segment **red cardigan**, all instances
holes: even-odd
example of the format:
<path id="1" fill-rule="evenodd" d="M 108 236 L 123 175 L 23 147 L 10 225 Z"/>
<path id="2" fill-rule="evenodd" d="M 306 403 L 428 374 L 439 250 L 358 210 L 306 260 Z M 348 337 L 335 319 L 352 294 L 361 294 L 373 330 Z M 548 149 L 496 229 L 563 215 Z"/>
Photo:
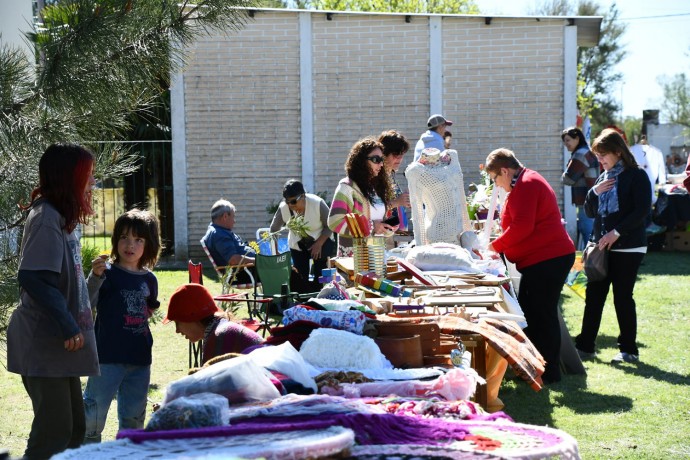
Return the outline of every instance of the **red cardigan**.
<path id="1" fill-rule="evenodd" d="M 504 253 L 507 259 L 515 264 L 518 269 L 530 266 L 546 260 L 570 254 L 575 252 L 575 248 L 561 221 L 561 215 L 556 196 L 553 190 L 546 180 L 536 171 L 524 169 L 506 200 L 501 216 L 501 225 L 504 233 L 492 243 L 494 248 L 497 252 Z"/>

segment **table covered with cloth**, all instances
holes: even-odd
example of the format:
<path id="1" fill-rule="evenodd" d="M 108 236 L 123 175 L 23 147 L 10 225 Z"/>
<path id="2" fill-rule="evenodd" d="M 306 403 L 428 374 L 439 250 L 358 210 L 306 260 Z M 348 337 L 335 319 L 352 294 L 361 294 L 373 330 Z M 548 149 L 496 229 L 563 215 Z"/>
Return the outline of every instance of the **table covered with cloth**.
<path id="1" fill-rule="evenodd" d="M 452 334 L 467 332 L 477 333 L 483 336 L 494 350 L 508 361 L 516 375 L 522 378 L 536 391 L 540 391 L 543 385 L 541 377 L 544 371 L 544 359 L 524 333 L 515 322 L 485 318 L 481 318 L 476 323 L 460 317 L 449 315 L 441 315 L 436 320 L 442 332 Z"/>
<path id="2" fill-rule="evenodd" d="M 467 333 L 475 333 L 484 337 L 494 351 L 510 364 L 515 374 L 527 382 L 535 391 L 539 391 L 543 384 L 541 377 L 544 371 L 544 359 L 517 324 L 512 321 L 506 321 L 488 318 L 481 318 L 476 321 L 469 321 L 458 315 L 449 314 L 447 315 L 400 315 L 396 318 L 392 318 L 385 315 L 378 315 L 377 319 L 384 321 L 429 322 L 437 323 L 442 333 L 456 335 Z"/>
<path id="3" fill-rule="evenodd" d="M 666 226 L 668 230 L 674 230 L 680 224 L 687 223 L 690 219 L 690 195 L 686 189 L 679 185 L 666 185 L 659 190 L 658 199 L 655 205 L 654 214 L 654 222 L 659 225 Z"/>
<path id="4" fill-rule="evenodd" d="M 117 441 L 87 445 L 79 449 L 64 452 L 55 458 L 59 460 L 83 458 L 106 459 L 185 458 L 257 458 L 278 459 L 323 458 L 382 459 L 403 455 L 407 458 L 505 459 L 509 458 L 532 459 L 558 458 L 565 459 L 580 459 L 577 442 L 565 432 L 547 427 L 527 425 L 504 421 L 444 420 L 386 414 L 328 414 L 316 417 L 291 417 L 272 419 L 252 419 L 224 427 L 178 430 L 168 432 L 146 433 L 142 440 L 141 430 L 122 430 Z"/>

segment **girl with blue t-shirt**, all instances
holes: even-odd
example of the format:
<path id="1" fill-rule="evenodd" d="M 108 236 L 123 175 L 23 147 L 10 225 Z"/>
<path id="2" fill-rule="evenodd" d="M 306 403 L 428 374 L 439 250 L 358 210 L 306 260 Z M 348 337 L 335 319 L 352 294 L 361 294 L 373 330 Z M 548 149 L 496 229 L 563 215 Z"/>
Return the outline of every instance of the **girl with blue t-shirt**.
<path id="1" fill-rule="evenodd" d="M 148 211 L 133 209 L 120 216 L 116 221 L 112 236 L 111 265 L 106 262 L 107 255 L 95 259 L 87 282 L 92 305 L 96 311 L 95 331 L 101 375 L 89 378 L 83 395 L 86 419 L 85 443 L 100 442 L 111 402 L 117 393 L 119 429 L 143 428 L 149 383 L 153 340 L 147 320 L 159 306 L 157 280 L 151 270 L 158 260 L 161 244 L 158 220 Z"/>

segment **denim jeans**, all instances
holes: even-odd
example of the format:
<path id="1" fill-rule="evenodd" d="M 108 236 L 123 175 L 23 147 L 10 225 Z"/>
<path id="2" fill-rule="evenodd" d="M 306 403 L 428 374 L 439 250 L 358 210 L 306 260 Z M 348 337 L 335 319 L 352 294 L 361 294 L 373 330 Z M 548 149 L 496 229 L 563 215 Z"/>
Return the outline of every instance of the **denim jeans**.
<path id="1" fill-rule="evenodd" d="M 110 404 L 117 393 L 119 429 L 143 429 L 150 376 L 150 365 L 143 366 L 120 364 L 100 364 L 101 376 L 89 377 L 83 396 L 86 421 L 86 428 L 85 443 L 100 442 L 102 432 L 105 426 Z"/>
<path id="2" fill-rule="evenodd" d="M 577 249 L 580 250 L 584 248 L 589 240 L 593 229 L 594 219 L 587 216 L 584 209 L 584 206 L 577 206 L 577 223 L 578 241 L 578 245 Z"/>

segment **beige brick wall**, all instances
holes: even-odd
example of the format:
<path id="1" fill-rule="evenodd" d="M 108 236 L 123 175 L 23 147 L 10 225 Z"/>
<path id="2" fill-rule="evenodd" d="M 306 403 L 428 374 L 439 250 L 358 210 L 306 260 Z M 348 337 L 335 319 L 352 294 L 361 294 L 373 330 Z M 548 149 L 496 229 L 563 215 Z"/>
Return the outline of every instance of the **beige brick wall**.
<path id="1" fill-rule="evenodd" d="M 185 90 L 189 254 L 193 260 L 206 260 L 197 243 L 208 225 L 210 205 L 221 196 L 238 205 L 236 232 L 251 241 L 257 227 L 266 226 L 270 217 L 265 211 L 266 204 L 279 201 L 284 180 L 301 177 L 299 22 L 298 11 L 259 11 L 242 31 L 228 36 L 213 36 L 198 41 L 184 74 Z M 443 113 L 453 121 L 453 147 L 459 151 L 466 184 L 479 179 L 478 166 L 495 147 L 512 148 L 525 165 L 541 172 L 552 184 L 561 199 L 562 148 L 559 135 L 563 122 L 563 20 L 495 19 L 487 27 L 482 17 L 444 17 L 443 23 L 443 76 Z M 344 175 L 343 164 L 351 145 L 361 137 L 394 128 L 406 134 L 413 148 L 429 116 L 429 18 L 417 15 L 407 24 L 403 16 L 367 14 L 335 14 L 330 22 L 322 12 L 311 14 L 314 141 L 315 192 L 327 191 L 329 201 L 339 179 Z M 412 159 L 409 153 L 401 169 Z"/>
<path id="2" fill-rule="evenodd" d="M 560 176 L 562 172 L 562 146 L 560 140 L 563 116 L 563 26 L 560 22 L 529 19 L 494 19 L 488 27 L 482 17 L 474 18 L 446 18 L 443 23 L 444 91 L 444 110 L 455 123 L 451 130 L 453 134 L 453 147 L 459 151 L 465 178 L 477 179 L 478 164 L 483 163 L 489 152 L 500 147 L 510 148 L 527 167 L 537 170 L 548 179 L 561 198 Z"/>
<path id="3" fill-rule="evenodd" d="M 205 232 L 210 219 L 210 208 L 217 199 L 226 198 L 237 206 L 237 231 L 244 239 L 253 240 L 256 227 L 267 226 L 270 218 L 264 209 L 271 200 L 278 201 L 286 178 L 301 177 L 300 154 L 299 30 L 297 14 L 260 14 L 238 34 L 213 36 L 201 40 L 194 46 L 194 55 L 185 72 L 185 97 L 187 153 L 189 236 L 189 256 L 195 260 L 206 260 L 198 242 Z"/>
<path id="4" fill-rule="evenodd" d="M 361 137 L 380 134 L 384 130 L 395 129 L 404 133 L 413 145 L 425 127 L 429 109 L 428 19 L 422 18 L 406 24 L 401 16 L 372 15 L 368 16 L 334 15 L 333 21 L 327 21 L 323 15 L 313 15 L 314 45 L 314 89 L 316 180 L 316 189 L 333 192 L 340 178 L 344 176 L 344 162 L 352 145 Z M 401 167 L 401 173 L 412 157 L 410 153 Z"/>

